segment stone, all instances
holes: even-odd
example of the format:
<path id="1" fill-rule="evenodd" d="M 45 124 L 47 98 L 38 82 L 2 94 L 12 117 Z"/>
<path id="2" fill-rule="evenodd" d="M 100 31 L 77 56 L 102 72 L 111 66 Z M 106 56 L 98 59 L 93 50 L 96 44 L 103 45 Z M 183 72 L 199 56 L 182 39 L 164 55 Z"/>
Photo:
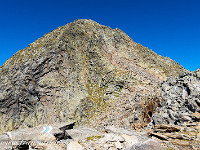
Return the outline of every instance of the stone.
<path id="1" fill-rule="evenodd" d="M 6 134 L 0 134 L 0 141 L 6 141 L 10 140 L 9 136 Z"/>
<path id="2" fill-rule="evenodd" d="M 137 143 L 133 145 L 129 148 L 125 149 L 128 150 L 164 150 L 166 149 L 162 147 L 160 143 L 154 140 L 148 140 L 142 143 Z"/>
<path id="3" fill-rule="evenodd" d="M 200 142 L 200 133 L 197 134 L 197 138 Z"/>
<path id="4" fill-rule="evenodd" d="M 71 142 L 67 145 L 67 150 L 82 150 L 85 148 L 83 147 L 76 141 L 73 141 Z"/>
<path id="5" fill-rule="evenodd" d="M 200 131 L 200 125 L 198 123 L 198 125 L 194 127 L 197 131 Z"/>
<path id="6" fill-rule="evenodd" d="M 106 142 L 104 145 L 103 143 L 103 148 L 106 149 L 110 148 L 109 147 L 109 146 Z"/>
<path id="7" fill-rule="evenodd" d="M 191 139 L 188 135 L 180 133 L 176 132 L 178 133 L 164 133 L 166 134 L 163 134 L 169 138 L 177 139 L 190 140 Z"/>
<path id="8" fill-rule="evenodd" d="M 13 147 L 5 144 L 0 144 L 0 150 L 12 150 Z"/>
<path id="9" fill-rule="evenodd" d="M 139 142 L 139 141 L 137 137 L 133 135 L 131 136 L 125 134 L 121 135 L 123 138 L 124 138 L 126 147 L 129 147 Z"/>
<path id="10" fill-rule="evenodd" d="M 40 139 L 41 140 L 47 139 L 55 141 L 56 136 L 54 135 L 63 133 L 64 132 L 59 129 L 60 128 L 66 125 L 71 124 L 66 122 L 65 123 L 61 123 L 57 124 L 58 123 L 47 125 L 42 125 L 31 128 L 23 128 L 9 132 L 4 133 L 3 136 L 4 138 L 8 137 L 9 139 L 16 140 L 24 140 L 28 141 Z M 44 130 L 46 126 L 50 126 L 49 131 L 48 133 L 42 133 Z M 1 135 L 0 137 L 1 139 Z"/>
<path id="11" fill-rule="evenodd" d="M 63 150 L 63 147 L 61 147 L 57 145 L 58 146 L 52 145 L 54 146 L 51 145 L 47 147 L 46 146 L 46 150 Z"/>
<path id="12" fill-rule="evenodd" d="M 121 134 L 125 134 L 130 136 L 134 134 L 134 132 L 123 128 L 116 128 L 113 126 L 107 126 L 106 125 L 105 130 L 107 133 Z"/>
<path id="13" fill-rule="evenodd" d="M 183 146 L 190 146 L 190 145 L 189 141 L 185 141 L 177 139 L 172 143 Z"/>
<path id="14" fill-rule="evenodd" d="M 180 120 L 185 121 L 189 121 L 187 122 L 192 121 L 192 118 L 190 116 L 183 113 L 183 114 L 180 115 Z"/>
<path id="15" fill-rule="evenodd" d="M 107 150 L 119 150 L 117 148 L 113 147 L 109 147 L 109 149 Z"/>
<path id="16" fill-rule="evenodd" d="M 33 140 L 33 141 L 37 141 L 50 142 L 55 142 L 56 141 L 56 137 L 53 135 L 49 133 L 45 133 L 47 134 L 40 134 L 34 137 Z"/>
<path id="17" fill-rule="evenodd" d="M 77 129 L 66 130 L 65 132 L 73 139 L 85 139 L 89 137 L 101 136 L 102 134 L 102 133 L 94 129 L 90 128 L 75 128 Z"/>
<path id="18" fill-rule="evenodd" d="M 156 125 L 154 129 L 166 129 L 165 132 L 176 132 L 180 131 L 181 127 L 180 129 L 180 126 L 173 125 L 163 124 L 158 124 L 160 125 Z"/>
<path id="19" fill-rule="evenodd" d="M 107 142 L 124 142 L 124 140 L 121 136 L 111 133 L 106 133 L 104 136 L 104 140 Z"/>
<path id="20" fill-rule="evenodd" d="M 192 116 L 195 117 L 200 120 L 200 113 L 196 112 L 197 113 L 193 113 Z"/>
<path id="21" fill-rule="evenodd" d="M 122 150 L 123 148 L 122 143 L 120 142 L 115 142 L 115 144 L 114 142 L 115 146 L 118 150 Z"/>
<path id="22" fill-rule="evenodd" d="M 200 69 L 197 69 L 195 72 L 197 77 L 200 78 Z"/>
<path id="23" fill-rule="evenodd" d="M 150 136 L 154 136 L 159 139 L 164 140 L 168 140 L 168 136 L 164 135 L 160 133 L 150 133 Z"/>

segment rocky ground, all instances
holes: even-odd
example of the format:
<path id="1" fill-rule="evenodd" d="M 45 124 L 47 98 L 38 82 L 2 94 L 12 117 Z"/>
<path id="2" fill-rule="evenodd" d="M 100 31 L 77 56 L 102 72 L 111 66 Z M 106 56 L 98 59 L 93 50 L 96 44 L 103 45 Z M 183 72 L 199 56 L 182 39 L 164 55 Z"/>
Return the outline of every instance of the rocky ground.
<path id="1" fill-rule="evenodd" d="M 140 150 L 153 150 L 160 149 L 158 150 L 165 149 L 161 144 L 155 140 L 151 139 L 145 135 L 147 132 L 138 132 L 122 128 L 116 128 L 113 126 L 109 126 L 105 127 L 103 131 L 97 131 L 96 129 L 80 127 L 73 129 L 66 129 L 71 125 L 66 123 L 64 124 L 55 124 L 51 125 L 52 129 L 49 133 L 42 133 L 42 126 L 38 126 L 33 128 L 25 129 L 21 129 L 0 135 L 1 142 L 1 149 L 32 149 L 59 150 L 63 149 L 70 150 L 111 150 L 124 150 L 122 149 L 131 150 L 135 149 Z M 5 145 L 5 143 L 12 143 L 12 145 Z"/>
<path id="2" fill-rule="evenodd" d="M 153 139 L 160 142 L 161 143 L 168 149 L 177 150 L 199 150 L 200 148 L 200 122 L 196 122 L 198 123 L 190 123 L 182 124 L 181 126 L 173 125 L 168 125 L 164 124 L 160 125 L 156 125 L 153 129 L 147 130 L 146 130 L 149 136 Z"/>
<path id="3" fill-rule="evenodd" d="M 106 126 L 103 130 L 99 131 L 93 128 L 81 127 L 73 127 L 73 124 L 65 123 L 56 124 L 48 125 L 52 127 L 51 131 L 46 133 L 42 132 L 45 126 L 38 126 L 33 128 L 23 129 L 19 129 L 15 131 L 5 133 L 0 135 L 1 145 L 1 150 L 10 149 L 20 149 L 33 149 L 56 150 L 107 150 L 196 150 L 200 149 L 200 123 L 188 123 L 181 126 L 173 125 L 156 125 L 153 129 L 145 128 L 139 132 L 138 131 L 121 128 L 116 128 L 113 126 Z"/>

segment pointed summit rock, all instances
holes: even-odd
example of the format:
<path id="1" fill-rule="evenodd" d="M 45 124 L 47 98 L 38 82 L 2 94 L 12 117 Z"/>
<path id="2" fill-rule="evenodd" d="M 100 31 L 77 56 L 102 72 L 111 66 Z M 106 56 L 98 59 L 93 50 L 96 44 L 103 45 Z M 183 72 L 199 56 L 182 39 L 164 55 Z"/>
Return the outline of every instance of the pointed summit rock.
<path id="1" fill-rule="evenodd" d="M 130 37 L 120 30 L 101 25 L 92 20 L 80 19 L 66 25 L 58 28 L 47 34 L 30 44 L 27 48 L 20 50 L 4 63 L 0 68 L 0 128 L 1 132 L 8 131 L 21 127 L 32 127 L 41 124 L 67 121 L 70 122 L 74 121 L 80 124 L 86 123 L 91 126 L 117 125 L 117 126 L 131 128 L 134 123 L 148 122 L 155 108 L 158 104 L 158 100 L 157 85 L 168 77 L 177 75 L 181 72 L 186 70 L 176 62 L 168 58 L 159 55 L 145 47 L 133 41 Z"/>

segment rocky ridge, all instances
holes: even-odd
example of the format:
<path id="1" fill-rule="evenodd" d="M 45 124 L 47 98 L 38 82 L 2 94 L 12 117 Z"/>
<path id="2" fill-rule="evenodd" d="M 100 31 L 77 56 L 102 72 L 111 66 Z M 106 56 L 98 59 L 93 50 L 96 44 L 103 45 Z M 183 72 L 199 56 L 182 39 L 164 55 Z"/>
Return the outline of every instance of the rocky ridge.
<path id="1" fill-rule="evenodd" d="M 10 131 L 14 129 L 32 127 L 47 123 L 49 124 L 54 123 L 75 121 L 79 125 L 95 126 L 95 128 L 103 129 L 104 126 L 113 125 L 117 127 L 130 128 L 136 128 L 142 124 L 146 126 L 155 110 L 161 100 L 159 92 L 158 85 L 168 77 L 172 76 L 176 76 L 181 72 L 186 70 L 176 62 L 168 58 L 158 55 L 152 51 L 135 42 L 121 30 L 108 27 L 99 24 L 91 20 L 80 19 L 61 27 L 45 35 L 41 38 L 30 44 L 29 47 L 19 51 L 15 54 L 0 67 L 0 132 Z"/>

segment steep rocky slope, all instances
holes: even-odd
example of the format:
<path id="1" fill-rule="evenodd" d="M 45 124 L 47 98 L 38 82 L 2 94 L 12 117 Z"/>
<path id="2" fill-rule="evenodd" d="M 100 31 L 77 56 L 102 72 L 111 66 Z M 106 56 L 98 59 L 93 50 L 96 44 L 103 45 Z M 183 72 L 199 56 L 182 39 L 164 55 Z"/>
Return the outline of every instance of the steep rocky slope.
<path id="1" fill-rule="evenodd" d="M 155 109 L 159 104 L 159 93 L 156 87 L 169 76 L 177 76 L 179 72 L 186 71 L 183 67 L 171 59 L 158 55 L 147 48 L 135 42 L 121 30 L 108 27 L 99 24 L 91 20 L 76 20 L 45 35 L 31 44 L 26 48 L 19 51 L 15 54 L 0 67 L 0 128 L 1 132 L 15 129 L 21 127 L 32 127 L 40 124 L 67 121 L 75 121 L 79 124 L 87 124 L 91 126 L 98 125 L 98 127 L 115 124 L 116 126 L 130 128 L 135 128 L 138 123 L 148 123 Z"/>

